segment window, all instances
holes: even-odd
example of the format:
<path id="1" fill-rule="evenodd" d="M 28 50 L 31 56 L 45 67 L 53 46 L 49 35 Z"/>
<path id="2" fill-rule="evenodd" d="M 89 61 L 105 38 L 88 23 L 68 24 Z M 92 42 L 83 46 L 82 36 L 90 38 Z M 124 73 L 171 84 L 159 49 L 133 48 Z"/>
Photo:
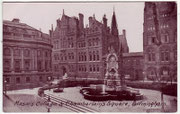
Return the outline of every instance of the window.
<path id="1" fill-rule="evenodd" d="M 30 70 L 30 60 L 24 60 L 24 67 L 26 71 Z"/>
<path id="2" fill-rule="evenodd" d="M 155 43 L 155 37 L 152 37 L 152 39 L 151 43 Z"/>
<path id="3" fill-rule="evenodd" d="M 40 76 L 39 79 L 39 81 L 42 81 L 42 76 Z"/>
<path id="4" fill-rule="evenodd" d="M 87 70 L 85 65 L 84 68 L 85 73 Z"/>
<path id="5" fill-rule="evenodd" d="M 167 50 L 161 50 L 161 61 L 169 61 L 169 51 Z"/>
<path id="6" fill-rule="evenodd" d="M 45 70 L 48 71 L 48 61 L 45 61 Z"/>
<path id="7" fill-rule="evenodd" d="M 92 44 L 92 46 L 95 46 L 95 39 L 93 39 Z"/>
<path id="8" fill-rule="evenodd" d="M 29 57 L 30 55 L 30 50 L 26 49 L 24 51 L 24 55 L 25 57 Z"/>
<path id="9" fill-rule="evenodd" d="M 97 51 L 97 60 L 99 60 L 99 51 Z"/>
<path id="10" fill-rule="evenodd" d="M 4 55 L 6 56 L 10 56 L 11 54 L 11 52 L 9 48 L 5 48 L 4 51 Z"/>
<path id="11" fill-rule="evenodd" d="M 95 65 L 93 65 L 93 71 L 96 71 Z"/>
<path id="12" fill-rule="evenodd" d="M 84 60 L 87 61 L 86 52 L 84 54 Z"/>
<path id="13" fill-rule="evenodd" d="M 41 57 L 42 55 L 42 51 L 40 50 L 38 50 L 38 57 Z"/>
<path id="14" fill-rule="evenodd" d="M 74 53 L 71 53 L 72 57 L 73 60 L 74 58 Z"/>
<path id="15" fill-rule="evenodd" d="M 96 38 L 96 45 L 99 45 L 99 40 L 100 39 Z"/>
<path id="16" fill-rule="evenodd" d="M 48 52 L 46 50 L 45 55 L 45 57 L 48 57 Z"/>
<path id="17" fill-rule="evenodd" d="M 10 82 L 10 78 L 5 78 L 6 84 L 9 84 Z"/>
<path id="18" fill-rule="evenodd" d="M 26 77 L 26 82 L 29 83 L 30 81 L 30 77 Z"/>
<path id="19" fill-rule="evenodd" d="M 169 69 L 167 67 L 163 67 L 162 69 L 161 67 L 161 75 L 169 75 Z"/>
<path id="20" fill-rule="evenodd" d="M 97 72 L 99 72 L 99 65 L 97 65 Z"/>
<path id="21" fill-rule="evenodd" d="M 92 55 L 90 51 L 89 56 L 89 61 L 92 61 Z"/>
<path id="22" fill-rule="evenodd" d="M 90 67 L 90 72 L 92 72 L 92 66 L 90 64 L 89 69 Z"/>
<path id="23" fill-rule="evenodd" d="M 9 72 L 10 70 L 11 65 L 10 60 L 3 60 L 4 64 L 3 62 L 3 71 L 5 72 Z"/>
<path id="24" fill-rule="evenodd" d="M 148 52 L 148 61 L 155 61 L 155 54 L 153 50 L 151 49 L 149 49 Z"/>
<path id="25" fill-rule="evenodd" d="M 79 61 L 81 61 L 81 57 L 80 53 L 78 53 L 79 59 Z"/>
<path id="26" fill-rule="evenodd" d="M 14 56 L 20 56 L 20 49 L 15 49 L 14 52 Z"/>
<path id="27" fill-rule="evenodd" d="M 16 83 L 20 83 L 20 77 L 17 77 L 16 79 Z"/>
<path id="28" fill-rule="evenodd" d="M 42 69 L 42 62 L 43 61 L 39 60 L 38 61 L 37 67 L 38 71 L 41 71 Z"/>
<path id="29" fill-rule="evenodd" d="M 167 43 L 168 41 L 168 35 L 164 35 L 164 42 Z"/>
<path id="30" fill-rule="evenodd" d="M 20 72 L 21 68 L 21 64 L 20 60 L 15 60 L 14 62 L 14 66 L 15 70 L 14 68 L 15 72 Z"/>
<path id="31" fill-rule="evenodd" d="M 81 66 L 79 64 L 79 71 L 81 71 Z"/>
<path id="32" fill-rule="evenodd" d="M 96 59 L 96 55 L 94 50 L 93 52 L 93 59 L 95 62 Z"/>

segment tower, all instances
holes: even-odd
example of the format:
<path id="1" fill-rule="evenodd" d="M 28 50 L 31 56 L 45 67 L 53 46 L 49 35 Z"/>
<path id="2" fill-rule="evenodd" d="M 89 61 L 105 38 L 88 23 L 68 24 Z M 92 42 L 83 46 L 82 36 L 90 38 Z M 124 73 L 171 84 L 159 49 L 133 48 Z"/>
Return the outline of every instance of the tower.
<path id="1" fill-rule="evenodd" d="M 175 2 L 145 2 L 144 15 L 144 22 L 143 27 L 144 25 L 143 39 L 144 59 L 144 75 L 145 79 L 152 80 L 164 80 L 168 81 L 173 80 L 175 81 L 177 78 L 177 57 L 176 59 L 177 53 L 177 6 Z"/>
<path id="2" fill-rule="evenodd" d="M 115 11 L 113 11 L 113 13 L 111 25 L 111 34 L 116 37 L 118 37 L 118 32 L 116 18 Z"/>

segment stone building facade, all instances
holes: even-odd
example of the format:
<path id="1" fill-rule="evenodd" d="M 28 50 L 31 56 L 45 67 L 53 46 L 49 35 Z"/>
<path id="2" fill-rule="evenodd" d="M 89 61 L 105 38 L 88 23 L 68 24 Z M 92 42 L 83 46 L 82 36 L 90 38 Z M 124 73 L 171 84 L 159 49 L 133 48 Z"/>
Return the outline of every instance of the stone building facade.
<path id="1" fill-rule="evenodd" d="M 84 18 L 83 14 L 79 14 L 79 18 L 75 17 L 70 17 L 66 15 L 65 14 L 63 10 L 63 14 L 61 18 L 57 20 L 57 25 L 54 31 L 53 28 L 50 31 L 50 36 L 52 37 L 53 51 L 53 66 L 54 76 L 60 78 L 66 73 L 67 73 L 69 78 L 84 79 L 103 79 L 104 77 L 105 72 L 104 61 L 103 57 L 107 55 L 110 45 L 115 47 L 116 51 L 119 45 L 120 45 L 120 40 L 123 39 L 122 43 L 127 43 L 123 45 L 126 47 L 122 50 L 125 52 L 129 52 L 129 50 L 126 39 L 125 34 L 125 30 L 123 30 L 123 34 L 119 37 L 116 20 L 115 12 L 113 12 L 111 28 L 107 25 L 107 20 L 106 15 L 103 16 L 102 21 L 102 22 L 97 21 L 94 14 L 92 17 L 89 17 L 89 26 L 84 27 Z"/>
<path id="2" fill-rule="evenodd" d="M 144 79 L 143 75 L 144 61 L 143 52 L 132 52 L 130 53 L 123 53 L 123 73 L 125 77 L 125 79 L 130 80 L 142 80 Z"/>
<path id="3" fill-rule="evenodd" d="M 6 89 L 13 89 L 30 88 L 41 85 L 44 83 L 46 83 L 49 76 L 52 76 L 52 66 L 51 59 L 52 49 L 51 40 L 48 34 L 43 33 L 40 31 L 24 23 L 20 23 L 18 19 L 13 19 L 12 21 L 4 20 L 3 23 L 3 78 L 4 86 L 6 86 Z"/>
<path id="4" fill-rule="evenodd" d="M 161 80 L 159 79 L 165 80 L 169 80 L 176 81 L 177 79 L 177 4 L 174 2 L 147 2 L 145 3 L 144 14 L 144 30 L 143 37 L 144 57 L 144 74 L 147 79 L 154 80 Z"/>

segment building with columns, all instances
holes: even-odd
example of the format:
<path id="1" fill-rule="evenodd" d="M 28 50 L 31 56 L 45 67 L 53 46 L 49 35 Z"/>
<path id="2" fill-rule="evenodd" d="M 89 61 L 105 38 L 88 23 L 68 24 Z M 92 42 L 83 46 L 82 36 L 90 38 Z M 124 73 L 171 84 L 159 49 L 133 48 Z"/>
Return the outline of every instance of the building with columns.
<path id="1" fill-rule="evenodd" d="M 3 23 L 3 78 L 4 86 L 6 86 L 6 89 L 13 89 L 30 88 L 38 86 L 43 84 L 46 83 L 49 76 L 52 76 L 52 65 L 51 61 L 52 57 L 51 58 L 52 49 L 51 40 L 48 34 L 43 33 L 40 31 L 24 23 L 20 23 L 20 19 L 13 19 L 12 21 L 4 20 Z"/>
<path id="2" fill-rule="evenodd" d="M 146 79 L 155 80 L 166 80 L 177 81 L 177 4 L 174 2 L 145 2 L 144 15 L 144 28 L 143 37 L 144 67 L 144 75 Z"/>

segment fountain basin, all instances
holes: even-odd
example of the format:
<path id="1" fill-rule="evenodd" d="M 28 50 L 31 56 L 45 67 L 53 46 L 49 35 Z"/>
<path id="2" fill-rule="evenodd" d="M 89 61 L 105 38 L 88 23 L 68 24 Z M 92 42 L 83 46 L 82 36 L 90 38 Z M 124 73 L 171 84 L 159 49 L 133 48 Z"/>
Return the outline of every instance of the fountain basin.
<path id="1" fill-rule="evenodd" d="M 80 92 L 84 97 L 85 99 L 95 101 L 99 101 L 114 100 L 139 100 L 143 99 L 143 95 L 141 95 L 138 91 L 134 91 L 136 90 L 131 88 L 129 89 L 130 88 L 126 89 L 117 91 L 104 91 L 106 92 L 101 91 L 98 89 L 97 89 L 90 87 L 84 87 L 86 88 L 82 88 L 80 91 Z"/>

